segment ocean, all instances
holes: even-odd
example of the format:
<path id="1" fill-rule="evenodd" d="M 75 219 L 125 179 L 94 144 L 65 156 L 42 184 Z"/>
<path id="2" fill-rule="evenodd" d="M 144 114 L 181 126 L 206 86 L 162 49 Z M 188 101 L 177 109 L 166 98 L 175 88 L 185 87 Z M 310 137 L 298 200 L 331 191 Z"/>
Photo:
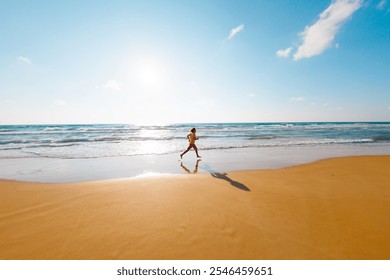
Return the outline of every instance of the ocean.
<path id="1" fill-rule="evenodd" d="M 188 144 L 186 137 L 192 127 L 196 127 L 199 139 L 196 143 L 200 151 L 258 148 L 291 147 L 309 147 L 347 145 L 386 147 L 390 146 L 390 122 L 298 122 L 294 123 L 214 123 L 192 124 L 178 124 L 154 126 L 141 126 L 125 124 L 64 125 L 0 125 L 0 159 L 33 158 L 78 159 L 148 155 L 178 154 L 184 150 Z"/>

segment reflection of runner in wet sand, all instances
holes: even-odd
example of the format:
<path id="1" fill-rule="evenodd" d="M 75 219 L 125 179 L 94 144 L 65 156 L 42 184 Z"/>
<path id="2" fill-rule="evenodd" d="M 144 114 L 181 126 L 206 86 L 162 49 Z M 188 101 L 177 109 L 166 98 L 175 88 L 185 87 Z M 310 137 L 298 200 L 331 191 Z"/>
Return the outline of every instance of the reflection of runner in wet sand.
<path id="1" fill-rule="evenodd" d="M 196 130 L 197 129 L 193 128 L 191 129 L 191 133 L 187 135 L 187 137 L 189 141 L 189 145 L 188 148 L 180 155 L 181 159 L 185 153 L 186 154 L 191 148 L 195 148 L 194 149 L 198 158 L 200 158 L 199 153 L 198 155 L 198 150 L 194 142 L 200 138 L 196 137 Z"/>
<path id="2" fill-rule="evenodd" d="M 194 168 L 193 172 L 191 172 L 188 168 L 183 165 L 183 163 L 182 161 L 180 166 L 188 173 L 193 173 L 194 174 L 198 172 L 198 169 L 199 161 L 201 161 L 201 159 L 199 159 L 196 161 L 195 170 Z"/>

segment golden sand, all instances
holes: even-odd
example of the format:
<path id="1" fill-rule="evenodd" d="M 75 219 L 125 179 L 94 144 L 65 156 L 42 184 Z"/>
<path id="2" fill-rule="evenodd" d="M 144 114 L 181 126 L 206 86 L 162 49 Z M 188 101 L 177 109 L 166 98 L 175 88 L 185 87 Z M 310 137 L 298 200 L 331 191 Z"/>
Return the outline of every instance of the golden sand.
<path id="1" fill-rule="evenodd" d="M 281 169 L 209 174 L 181 175 L 67 184 L 46 184 L 0 181 L 0 259 L 390 259 L 390 156 L 372 157 L 354 157 L 323 160 L 310 164 Z"/>

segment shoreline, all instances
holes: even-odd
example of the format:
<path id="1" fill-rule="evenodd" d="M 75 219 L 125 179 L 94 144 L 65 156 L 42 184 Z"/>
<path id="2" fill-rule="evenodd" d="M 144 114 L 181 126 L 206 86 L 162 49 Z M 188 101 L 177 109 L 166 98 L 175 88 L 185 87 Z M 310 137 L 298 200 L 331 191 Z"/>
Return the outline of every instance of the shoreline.
<path id="1" fill-rule="evenodd" d="M 202 159 L 198 162 L 192 150 L 181 161 L 178 154 L 132 156 L 72 159 L 50 158 L 30 158 L 0 159 L 0 180 L 12 180 L 28 182 L 57 183 L 68 183 L 94 181 L 121 178 L 131 178 L 139 176 L 166 174 L 206 173 L 272 169 L 276 169 L 310 163 L 323 159 L 339 157 L 354 156 L 390 155 L 390 145 L 328 145 L 323 146 L 303 146 L 268 148 L 248 148 L 221 150 L 200 150 Z"/>
<path id="2" fill-rule="evenodd" d="M 326 159 L 306 164 L 278 169 L 207 173 L 194 176 L 174 175 L 59 184 L 22 182 L 0 180 L 0 259 L 222 259 L 337 259 L 376 260 L 390 258 L 390 221 L 387 216 L 390 211 L 390 180 L 388 173 L 390 166 L 390 156 L 357 156 Z"/>

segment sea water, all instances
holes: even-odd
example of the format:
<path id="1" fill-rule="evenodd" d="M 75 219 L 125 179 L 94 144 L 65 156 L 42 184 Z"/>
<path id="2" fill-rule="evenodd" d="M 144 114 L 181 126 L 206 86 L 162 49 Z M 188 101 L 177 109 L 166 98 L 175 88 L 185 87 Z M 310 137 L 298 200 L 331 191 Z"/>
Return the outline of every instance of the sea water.
<path id="1" fill-rule="evenodd" d="M 390 144 L 390 122 L 383 122 L 313 123 L 301 122 L 299 123 L 216 123 L 194 124 L 178 124 L 154 126 L 141 126 L 125 124 L 67 125 L 0 125 L 0 159 L 23 158 L 50 158 L 73 159 L 129 156 L 142 155 L 158 155 L 179 153 L 188 146 L 186 137 L 192 127 L 196 127 L 199 139 L 196 144 L 200 150 L 222 150 L 255 148 L 294 147 L 298 146 L 305 147 L 339 145 L 386 146 Z"/>
<path id="2" fill-rule="evenodd" d="M 325 158 L 344 156 L 365 155 L 390 155 L 390 122 L 325 123 L 229 123 L 177 124 L 153 126 L 141 126 L 125 124 L 71 125 L 20 125 L 0 126 L 0 179 L 7 179 L 43 182 L 70 182 L 133 177 L 141 175 L 157 174 L 204 173 L 227 172 L 241 170 L 277 168 L 306 163 Z M 192 150 L 181 160 L 179 154 L 188 147 L 187 135 L 194 126 L 197 130 L 198 140 L 196 144 L 202 157 L 200 162 L 197 158 Z"/>

